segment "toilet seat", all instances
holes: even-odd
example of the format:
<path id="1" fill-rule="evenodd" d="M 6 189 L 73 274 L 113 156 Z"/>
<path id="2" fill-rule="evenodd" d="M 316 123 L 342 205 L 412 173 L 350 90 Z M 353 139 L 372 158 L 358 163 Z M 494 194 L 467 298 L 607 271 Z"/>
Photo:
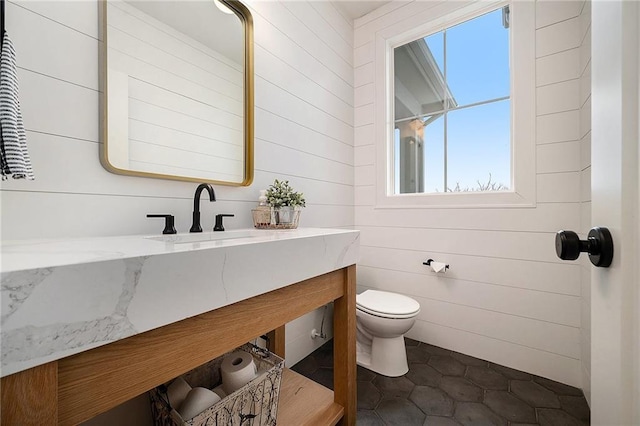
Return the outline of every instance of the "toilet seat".
<path id="1" fill-rule="evenodd" d="M 367 290 L 356 296 L 356 305 L 357 309 L 372 315 L 385 318 L 410 318 L 416 316 L 420 309 L 420 304 L 412 298 L 399 294 L 375 290 Z"/>

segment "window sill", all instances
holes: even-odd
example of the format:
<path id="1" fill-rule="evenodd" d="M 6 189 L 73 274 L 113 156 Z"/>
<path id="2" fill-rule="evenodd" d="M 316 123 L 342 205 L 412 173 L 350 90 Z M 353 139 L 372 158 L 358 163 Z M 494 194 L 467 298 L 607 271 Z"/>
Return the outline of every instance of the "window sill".
<path id="1" fill-rule="evenodd" d="M 376 200 L 375 209 L 448 209 L 452 208 L 479 209 L 512 208 L 536 208 L 536 202 L 530 191 L 528 196 L 512 191 L 486 192 L 471 192 L 463 193 L 401 194 L 395 195 L 377 194 Z"/>

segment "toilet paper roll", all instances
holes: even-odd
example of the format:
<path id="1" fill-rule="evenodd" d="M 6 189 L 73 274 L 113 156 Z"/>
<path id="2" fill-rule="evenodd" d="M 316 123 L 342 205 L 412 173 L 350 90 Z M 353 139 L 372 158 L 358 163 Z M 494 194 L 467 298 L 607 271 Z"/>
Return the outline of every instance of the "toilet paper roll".
<path id="1" fill-rule="evenodd" d="M 252 356 L 248 353 L 243 351 L 238 351 L 227 356 L 223 361 L 221 365 L 222 386 L 227 395 L 232 393 L 243 386 L 256 377 L 257 373 L 257 369 Z"/>
<path id="2" fill-rule="evenodd" d="M 225 391 L 224 390 L 222 385 L 218 386 L 211 390 L 215 393 L 222 399 L 226 397 L 227 395 Z"/>
<path id="3" fill-rule="evenodd" d="M 190 385 L 181 377 L 177 377 L 167 388 L 167 395 L 170 405 L 173 409 L 178 410 L 189 393 L 192 389 Z"/>
<path id="4" fill-rule="evenodd" d="M 222 399 L 215 393 L 207 388 L 200 387 L 196 387 L 191 389 L 186 397 L 179 410 L 177 410 L 181 417 L 185 420 L 191 419 L 213 405 Z"/>
<path id="5" fill-rule="evenodd" d="M 445 272 L 447 264 L 441 262 L 431 261 L 430 264 L 430 266 L 434 272 L 438 273 L 443 272 Z"/>

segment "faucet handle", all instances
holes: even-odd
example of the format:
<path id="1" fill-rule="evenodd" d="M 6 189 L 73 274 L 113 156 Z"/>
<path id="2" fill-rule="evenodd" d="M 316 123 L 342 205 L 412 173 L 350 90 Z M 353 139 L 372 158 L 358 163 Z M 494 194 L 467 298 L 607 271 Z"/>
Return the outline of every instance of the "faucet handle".
<path id="1" fill-rule="evenodd" d="M 165 227 L 163 231 L 163 234 L 176 234 L 177 232 L 174 226 L 175 220 L 174 216 L 169 214 L 148 214 L 147 217 L 150 218 L 165 218 Z"/>
<path id="2" fill-rule="evenodd" d="M 224 231 L 223 220 L 224 217 L 234 217 L 234 214 L 217 214 L 215 217 L 215 225 L 213 230 L 216 231 Z"/>

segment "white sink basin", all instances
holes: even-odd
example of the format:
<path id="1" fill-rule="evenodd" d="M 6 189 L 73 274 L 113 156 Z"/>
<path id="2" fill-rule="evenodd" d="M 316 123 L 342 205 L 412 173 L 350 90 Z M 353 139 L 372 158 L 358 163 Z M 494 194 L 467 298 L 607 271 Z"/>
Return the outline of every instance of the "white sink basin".
<path id="1" fill-rule="evenodd" d="M 230 231 L 210 232 L 198 233 L 180 234 L 156 236 L 154 237 L 146 237 L 147 239 L 165 242 L 175 244 L 181 244 L 201 242 L 224 240 L 232 239 L 247 238 L 256 236 L 256 232 L 252 230 L 234 230 Z"/>

